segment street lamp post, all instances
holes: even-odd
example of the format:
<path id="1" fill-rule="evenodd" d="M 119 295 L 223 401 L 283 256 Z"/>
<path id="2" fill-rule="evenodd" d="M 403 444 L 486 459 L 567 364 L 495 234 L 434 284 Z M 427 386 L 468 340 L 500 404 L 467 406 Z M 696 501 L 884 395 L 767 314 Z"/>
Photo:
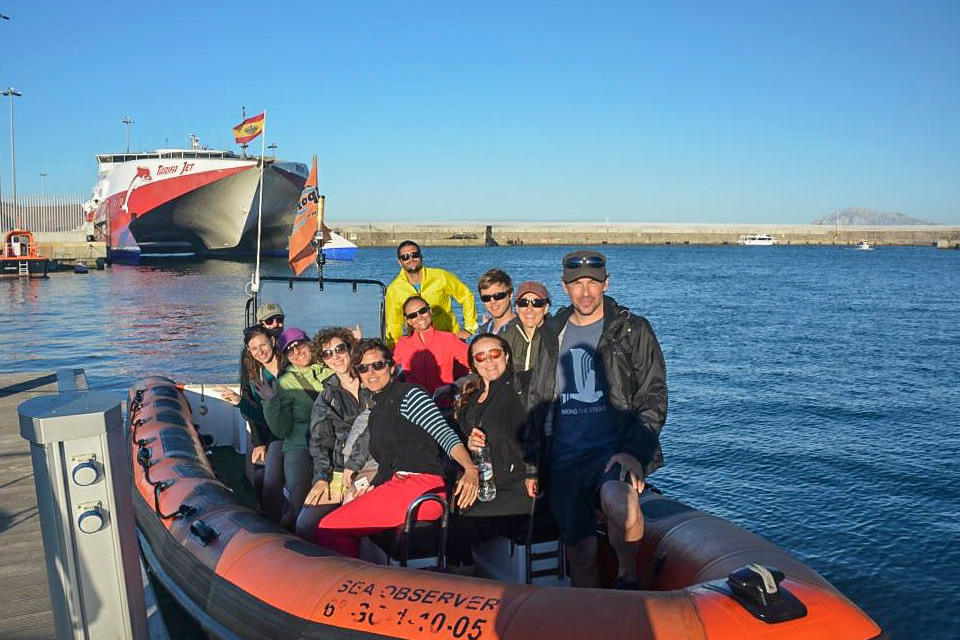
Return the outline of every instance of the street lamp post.
<path id="1" fill-rule="evenodd" d="M 127 115 L 121 122 L 126 125 L 126 153 L 130 153 L 130 125 L 136 122 Z"/>
<path id="2" fill-rule="evenodd" d="M 43 200 L 45 201 L 45 178 L 46 178 L 48 174 L 44 172 L 40 172 L 39 175 L 41 179 L 41 192 Z"/>
<path id="3" fill-rule="evenodd" d="M 2 195 L 2 188 L 0 188 L 0 221 L 6 228 L 7 222 L 3 218 L 4 209 Z M 0 14 L 0 20 L 10 21 L 10 17 L 4 14 Z M 0 179 L 0 185 L 2 185 L 2 179 Z"/>
<path id="4" fill-rule="evenodd" d="M 10 125 L 11 147 L 11 174 L 12 202 L 14 210 L 14 217 L 18 217 L 19 211 L 17 194 L 16 179 L 15 148 L 14 106 L 14 97 L 21 97 L 22 93 L 11 87 L 1 93 L 2 95 L 10 97 Z"/>

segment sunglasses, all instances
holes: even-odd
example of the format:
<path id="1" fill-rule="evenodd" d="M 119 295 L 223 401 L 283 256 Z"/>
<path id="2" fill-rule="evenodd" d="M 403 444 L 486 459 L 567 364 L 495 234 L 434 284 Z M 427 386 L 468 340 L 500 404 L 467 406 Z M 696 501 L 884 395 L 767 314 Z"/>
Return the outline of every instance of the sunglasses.
<path id="1" fill-rule="evenodd" d="M 417 310 L 406 314 L 405 313 L 405 317 L 409 320 L 416 319 L 420 315 L 424 315 L 430 313 L 430 306 L 425 306 Z"/>
<path id="2" fill-rule="evenodd" d="M 564 267 L 568 269 L 578 269 L 583 267 L 592 268 L 601 268 L 605 267 L 605 259 L 598 256 L 589 256 L 587 257 L 576 257 L 568 258 L 564 263 Z"/>
<path id="3" fill-rule="evenodd" d="M 405 253 L 398 256 L 401 261 L 406 261 L 412 259 L 417 259 L 421 258 L 421 251 L 415 251 L 413 252 Z"/>
<path id="4" fill-rule="evenodd" d="M 307 341 L 303 340 L 299 340 L 301 341 L 296 341 L 290 344 L 285 348 L 284 353 L 290 353 L 296 350 L 307 347 L 308 345 Z"/>
<path id="5" fill-rule="evenodd" d="M 278 316 L 273 316 L 265 319 L 261 322 L 265 325 L 284 324 L 284 316 L 280 315 Z"/>
<path id="6" fill-rule="evenodd" d="M 537 308 L 542 308 L 549 304 L 547 300 L 540 298 L 521 298 L 516 301 L 516 306 L 519 308 L 525 308 L 531 306 Z"/>
<path id="7" fill-rule="evenodd" d="M 371 367 L 375 371 L 381 371 L 393 363 L 390 361 L 381 360 L 367 364 L 358 364 L 354 367 L 359 374 L 366 374 Z"/>
<path id="8" fill-rule="evenodd" d="M 495 300 L 499 301 L 504 299 L 511 295 L 512 290 L 505 291 L 493 294 L 484 294 L 480 296 L 481 301 L 485 303 Z"/>
<path id="9" fill-rule="evenodd" d="M 498 360 L 503 354 L 503 349 L 498 348 L 494 348 L 484 352 L 480 352 L 473 354 L 473 360 L 477 363 L 481 363 L 485 361 L 488 357 L 492 360 Z"/>
<path id="10" fill-rule="evenodd" d="M 335 355 L 340 355 L 344 354 L 348 351 L 346 343 L 341 343 L 330 349 L 325 349 L 321 350 L 320 355 L 322 360 L 326 360 L 331 358 Z"/>

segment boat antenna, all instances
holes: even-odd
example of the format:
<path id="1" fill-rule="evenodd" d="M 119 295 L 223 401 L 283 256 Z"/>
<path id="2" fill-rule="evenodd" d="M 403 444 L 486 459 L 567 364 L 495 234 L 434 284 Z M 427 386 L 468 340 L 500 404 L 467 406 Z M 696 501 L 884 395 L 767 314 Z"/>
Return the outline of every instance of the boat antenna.
<path id="1" fill-rule="evenodd" d="M 265 165 L 265 141 L 266 137 L 265 130 L 267 118 L 267 110 L 265 109 L 263 113 L 263 121 L 261 133 L 262 152 L 259 162 L 260 171 L 259 198 L 257 221 L 257 239 L 256 268 L 252 283 L 252 291 L 255 293 L 259 291 L 260 275 L 261 245 L 262 221 L 263 184 Z"/>

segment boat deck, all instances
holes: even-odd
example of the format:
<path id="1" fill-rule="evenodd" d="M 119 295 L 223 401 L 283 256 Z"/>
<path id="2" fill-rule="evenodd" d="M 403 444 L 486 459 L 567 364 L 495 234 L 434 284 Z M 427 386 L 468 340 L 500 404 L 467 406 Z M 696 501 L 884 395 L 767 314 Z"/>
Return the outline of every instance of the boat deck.
<path id="1" fill-rule="evenodd" d="M 0 639 L 35 640 L 56 638 L 52 614 L 29 447 L 29 443 L 20 436 L 17 407 L 23 402 L 38 395 L 57 392 L 56 374 L 0 374 L 0 550 L 0 591 L 4 602 L 0 609 Z"/>

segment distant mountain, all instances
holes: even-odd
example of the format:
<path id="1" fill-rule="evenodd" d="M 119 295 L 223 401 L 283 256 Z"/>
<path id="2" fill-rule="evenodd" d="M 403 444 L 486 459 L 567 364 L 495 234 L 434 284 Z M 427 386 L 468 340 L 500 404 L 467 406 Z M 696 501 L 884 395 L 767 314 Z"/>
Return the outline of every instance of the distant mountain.
<path id="1" fill-rule="evenodd" d="M 841 226 L 864 226 L 927 225 L 935 225 L 940 223 L 919 220 L 900 213 L 884 213 L 865 208 L 856 207 L 840 210 L 816 220 L 811 224 L 820 225 L 836 225 L 839 216 Z"/>

